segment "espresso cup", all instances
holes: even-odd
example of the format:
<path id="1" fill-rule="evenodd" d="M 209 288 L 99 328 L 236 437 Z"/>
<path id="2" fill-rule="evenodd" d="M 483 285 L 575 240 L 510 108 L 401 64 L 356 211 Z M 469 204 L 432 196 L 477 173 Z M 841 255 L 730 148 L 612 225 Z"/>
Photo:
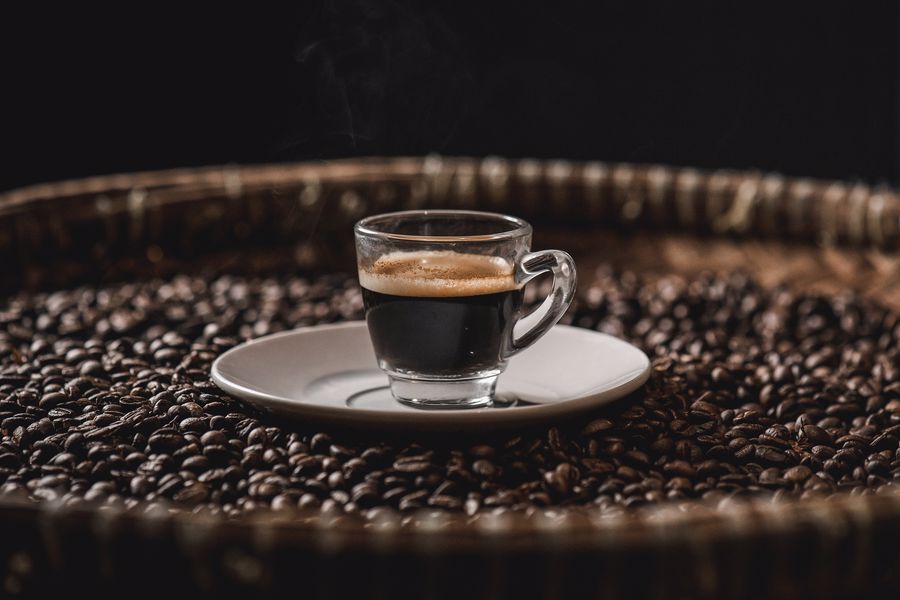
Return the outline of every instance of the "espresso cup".
<path id="1" fill-rule="evenodd" d="M 576 287 L 575 264 L 568 253 L 557 250 L 530 251 L 532 228 L 527 222 L 511 216 L 463 210 L 421 210 L 383 214 L 362 219 L 355 227 L 358 273 L 364 300 L 367 325 L 379 367 L 388 374 L 392 394 L 398 401 L 419 408 L 470 408 L 487 406 L 492 403 L 497 382 L 510 357 L 532 344 L 558 322 L 570 304 Z M 524 285 L 545 271 L 554 277 L 550 294 L 532 314 L 522 315 Z"/>

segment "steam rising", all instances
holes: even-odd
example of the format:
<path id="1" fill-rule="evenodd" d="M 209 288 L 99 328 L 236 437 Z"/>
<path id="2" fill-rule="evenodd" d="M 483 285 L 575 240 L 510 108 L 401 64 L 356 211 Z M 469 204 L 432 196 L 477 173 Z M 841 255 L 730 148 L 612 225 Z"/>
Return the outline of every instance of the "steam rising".
<path id="1" fill-rule="evenodd" d="M 283 151 L 294 156 L 310 151 L 317 155 L 365 154 L 372 149 L 380 153 L 423 153 L 442 149 L 452 137 L 457 126 L 466 114 L 473 78 L 468 71 L 455 34 L 430 10 L 413 4 L 414 10 L 401 2 L 327 2 L 308 12 L 293 55 L 297 74 L 295 85 L 299 104 Z"/>

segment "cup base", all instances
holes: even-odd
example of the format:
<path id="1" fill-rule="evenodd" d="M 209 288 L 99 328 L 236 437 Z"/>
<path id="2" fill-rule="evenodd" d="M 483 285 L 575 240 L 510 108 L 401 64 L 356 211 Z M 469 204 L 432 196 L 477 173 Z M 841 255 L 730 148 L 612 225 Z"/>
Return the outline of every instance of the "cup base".
<path id="1" fill-rule="evenodd" d="M 411 378 L 388 372 L 391 392 L 397 401 L 409 406 L 421 409 L 463 409 L 487 407 L 492 404 L 499 374 L 492 371 L 490 375 L 474 378 L 431 379 Z"/>

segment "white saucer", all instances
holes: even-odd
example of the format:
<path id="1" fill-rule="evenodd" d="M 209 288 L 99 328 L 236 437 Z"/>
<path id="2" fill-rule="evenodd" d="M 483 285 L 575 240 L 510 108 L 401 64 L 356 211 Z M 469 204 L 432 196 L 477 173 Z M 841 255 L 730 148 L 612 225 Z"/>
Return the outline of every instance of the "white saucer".
<path id="1" fill-rule="evenodd" d="M 235 347 L 219 357 L 212 366 L 212 379 L 223 390 L 263 410 L 286 417 L 377 429 L 486 429 L 553 420 L 595 408 L 626 395 L 639 388 L 648 379 L 650 366 L 647 356 L 636 347 L 612 336 L 585 329 L 558 325 L 531 347 L 512 358 L 498 385 L 498 399 L 492 407 L 476 409 L 440 410 L 411 408 L 394 400 L 387 386 L 387 376 L 378 369 L 365 322 L 356 321 L 300 329 L 266 336 Z"/>

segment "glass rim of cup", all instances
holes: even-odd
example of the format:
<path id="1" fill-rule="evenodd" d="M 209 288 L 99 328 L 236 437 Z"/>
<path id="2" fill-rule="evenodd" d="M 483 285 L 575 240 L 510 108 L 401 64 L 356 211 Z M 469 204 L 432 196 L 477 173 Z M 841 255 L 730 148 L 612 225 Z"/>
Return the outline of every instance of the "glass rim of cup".
<path id="1" fill-rule="evenodd" d="M 529 223 L 520 218 L 500 213 L 466 210 L 442 209 L 419 209 L 412 210 L 383 213 L 366 217 L 357 222 L 354 228 L 355 234 L 391 241 L 420 242 L 436 243 L 445 242 L 461 243 L 470 242 L 492 242 L 508 240 L 528 235 L 533 231 Z M 455 235 L 426 235 L 404 234 L 382 231 L 376 228 L 378 222 L 407 217 L 430 217 L 428 216 L 442 217 L 462 216 L 477 217 L 493 219 L 499 222 L 508 224 L 510 229 L 491 234 Z"/>

